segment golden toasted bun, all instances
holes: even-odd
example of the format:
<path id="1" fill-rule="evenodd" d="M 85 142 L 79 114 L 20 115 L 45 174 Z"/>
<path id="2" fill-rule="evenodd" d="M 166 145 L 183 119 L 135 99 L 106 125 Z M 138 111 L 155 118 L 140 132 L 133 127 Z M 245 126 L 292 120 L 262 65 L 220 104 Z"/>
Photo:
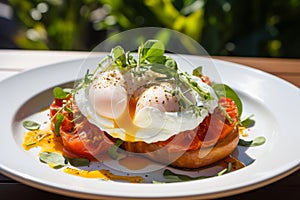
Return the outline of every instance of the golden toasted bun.
<path id="1" fill-rule="evenodd" d="M 238 132 L 235 128 L 234 131 L 221 140 L 220 140 L 214 145 L 209 147 L 201 148 L 197 150 L 182 151 L 176 152 L 170 151 L 167 146 L 163 147 L 163 148 L 154 143 L 153 144 L 149 144 L 141 142 L 125 142 L 123 148 L 128 151 L 138 153 L 142 153 L 142 155 L 148 157 L 154 161 L 180 168 L 197 168 L 209 165 L 224 158 L 230 154 L 235 149 L 237 145 L 239 140 L 239 136 Z"/>

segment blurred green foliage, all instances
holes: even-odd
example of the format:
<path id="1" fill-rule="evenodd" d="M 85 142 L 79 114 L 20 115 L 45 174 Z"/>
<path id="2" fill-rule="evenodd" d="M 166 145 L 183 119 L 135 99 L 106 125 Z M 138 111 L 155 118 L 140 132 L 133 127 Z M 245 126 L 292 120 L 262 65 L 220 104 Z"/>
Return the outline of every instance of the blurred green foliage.
<path id="1" fill-rule="evenodd" d="M 184 33 L 197 41 L 212 55 L 264 56 L 269 57 L 300 57 L 300 37 L 300 25 L 300 0 L 271 0 L 267 1 L 255 0 L 242 1 L 238 0 L 21 0 L 9 0 L 21 27 L 20 31 L 14 40 L 20 48 L 27 49 L 79 50 L 91 50 L 100 42 L 112 34 L 139 27 L 164 27 Z"/>

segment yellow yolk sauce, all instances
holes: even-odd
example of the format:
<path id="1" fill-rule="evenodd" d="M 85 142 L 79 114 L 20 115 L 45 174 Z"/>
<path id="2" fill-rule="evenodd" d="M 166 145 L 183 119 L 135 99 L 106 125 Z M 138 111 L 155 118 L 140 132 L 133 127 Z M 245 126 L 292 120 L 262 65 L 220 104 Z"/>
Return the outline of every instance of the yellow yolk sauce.
<path id="1" fill-rule="evenodd" d="M 138 176 L 122 176 L 116 175 L 112 173 L 107 170 L 94 170 L 90 171 L 78 169 L 68 167 L 63 170 L 66 173 L 82 177 L 87 178 L 98 178 L 106 180 L 125 181 L 127 181 L 133 183 L 140 183 L 144 181 L 144 180 L 142 177 Z"/>
<path id="2" fill-rule="evenodd" d="M 133 123 L 133 118 L 134 118 L 137 100 L 131 97 L 127 107 L 124 112 L 120 115 L 120 117 L 116 119 L 112 119 L 114 122 L 114 127 L 117 128 L 121 128 L 125 130 L 126 134 L 125 133 L 125 138 L 124 140 L 128 142 L 135 142 L 136 140 L 136 136 L 135 138 L 136 133 L 140 128 Z M 112 136 L 117 138 L 120 136 L 117 134 L 113 134 L 112 132 Z"/>
<path id="3" fill-rule="evenodd" d="M 23 148 L 26 150 L 30 150 L 32 148 L 38 147 L 42 148 L 40 152 L 55 152 L 63 155 L 65 152 L 61 138 L 56 136 L 53 131 L 48 128 L 43 130 L 30 131 L 24 134 Z M 139 183 L 144 181 L 143 177 L 137 176 L 127 176 L 115 175 L 110 172 L 107 170 L 93 170 L 91 171 L 73 168 L 67 167 L 63 169 L 64 172 L 69 174 L 87 178 L 98 178 L 106 180 L 108 180 L 125 181 L 133 183 Z M 109 156 L 107 154 L 106 159 L 109 159 Z"/>
<path id="4" fill-rule="evenodd" d="M 238 126 L 238 131 L 241 136 L 246 137 L 250 135 L 246 132 L 246 127 L 240 126 Z"/>
<path id="5" fill-rule="evenodd" d="M 30 131 L 26 133 L 24 137 L 23 148 L 26 150 L 28 150 L 34 147 L 41 147 L 41 152 L 53 152 L 62 153 L 63 151 L 63 147 L 62 143 L 61 138 L 56 136 L 50 129 L 51 128 L 49 128 L 42 130 Z"/>

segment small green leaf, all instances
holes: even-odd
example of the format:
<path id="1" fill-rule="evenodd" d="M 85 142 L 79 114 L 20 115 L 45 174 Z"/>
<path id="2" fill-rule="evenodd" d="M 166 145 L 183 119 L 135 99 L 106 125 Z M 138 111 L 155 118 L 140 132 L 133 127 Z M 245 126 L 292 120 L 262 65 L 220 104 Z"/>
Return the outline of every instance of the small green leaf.
<path id="1" fill-rule="evenodd" d="M 243 109 L 242 101 L 241 100 L 235 91 L 227 85 L 225 84 L 215 84 L 212 86 L 215 91 L 219 97 L 227 97 L 231 99 L 236 103 L 238 110 L 238 117 L 240 117 L 242 113 Z"/>
<path id="2" fill-rule="evenodd" d="M 63 89 L 59 87 L 55 87 L 53 90 L 53 94 L 56 99 L 64 99 L 68 97 L 69 95 L 69 93 L 64 90 Z"/>
<path id="3" fill-rule="evenodd" d="M 192 75 L 197 76 L 198 76 L 198 77 L 203 75 L 202 70 L 202 66 L 198 66 L 200 67 L 195 68 L 192 73 Z"/>
<path id="4" fill-rule="evenodd" d="M 251 146 L 253 147 L 254 146 L 258 146 L 262 145 L 266 142 L 266 138 L 262 136 L 255 138 L 252 143 Z"/>
<path id="5" fill-rule="evenodd" d="M 119 139 L 118 138 L 113 146 L 112 146 L 108 149 L 108 153 L 111 158 L 115 160 L 118 158 L 118 153 L 117 151 L 120 146 L 123 142 L 123 141 Z"/>
<path id="6" fill-rule="evenodd" d="M 151 56 L 146 59 L 151 63 L 153 63 L 164 64 L 166 61 L 166 57 L 164 56 Z"/>
<path id="7" fill-rule="evenodd" d="M 162 59 L 164 58 L 164 54 L 165 50 L 164 45 L 163 43 L 157 40 L 147 40 L 143 46 L 141 53 L 142 57 L 142 60 L 147 60 L 152 63 L 162 63 Z"/>
<path id="8" fill-rule="evenodd" d="M 25 120 L 24 122 L 23 120 L 23 127 L 27 129 L 28 130 L 32 131 L 36 130 L 40 130 L 39 129 L 41 125 L 40 124 L 34 121 L 29 120 Z"/>
<path id="9" fill-rule="evenodd" d="M 256 138 L 255 139 L 250 141 L 246 141 L 242 139 L 239 139 L 238 145 L 241 146 L 250 147 L 259 146 L 264 144 L 266 140 L 266 138 L 262 136 Z"/>
<path id="10" fill-rule="evenodd" d="M 88 166 L 90 164 L 90 160 L 89 160 L 85 158 L 70 158 L 68 157 L 66 158 L 70 164 L 71 165 L 77 167 L 84 166 Z"/>
<path id="11" fill-rule="evenodd" d="M 41 162 L 47 163 L 48 165 L 56 169 L 58 169 L 65 166 L 67 164 L 67 160 L 60 154 L 53 152 L 43 152 L 39 154 L 39 158 Z"/>
<path id="12" fill-rule="evenodd" d="M 113 59 L 113 60 L 117 65 L 122 67 L 126 66 L 126 57 L 124 49 L 120 46 L 117 46 L 111 50 L 111 55 Z"/>
<path id="13" fill-rule="evenodd" d="M 255 120 L 254 120 L 250 118 L 254 116 L 252 115 L 248 117 L 242 121 L 241 120 L 241 125 L 247 128 L 253 127 L 255 124 Z"/>
<path id="14" fill-rule="evenodd" d="M 54 133 L 57 135 L 55 136 L 60 136 L 60 129 L 61 123 L 62 123 L 64 119 L 64 115 L 60 113 L 57 113 L 55 118 Z"/>
<path id="15" fill-rule="evenodd" d="M 239 139 L 238 145 L 241 146 L 250 147 L 253 141 L 254 140 L 248 141 L 241 139 Z"/>
<path id="16" fill-rule="evenodd" d="M 255 120 L 253 120 L 249 118 L 247 119 L 246 119 L 241 122 L 242 126 L 246 127 L 247 128 L 253 127 L 255 124 Z"/>

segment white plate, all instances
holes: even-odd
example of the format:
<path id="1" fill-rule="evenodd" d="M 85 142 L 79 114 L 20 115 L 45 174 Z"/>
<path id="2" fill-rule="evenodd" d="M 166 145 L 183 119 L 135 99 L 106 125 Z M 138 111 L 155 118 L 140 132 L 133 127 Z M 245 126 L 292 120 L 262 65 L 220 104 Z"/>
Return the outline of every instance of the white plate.
<path id="1" fill-rule="evenodd" d="M 229 85 L 239 93 L 244 105 L 243 117 L 254 113 L 256 123 L 250 134 L 249 139 L 259 136 L 264 136 L 267 140 L 263 146 L 248 148 L 239 148 L 239 154 L 255 160 L 252 164 L 242 169 L 217 177 L 194 181 L 163 184 L 149 184 L 145 183 L 135 184 L 110 181 L 101 181 L 93 179 L 88 179 L 72 176 L 50 168 L 39 162 L 37 156 L 30 151 L 23 151 L 22 144 L 24 131 L 20 124 L 22 120 L 48 106 L 52 100 L 50 91 L 53 87 L 73 81 L 77 77 L 83 60 L 77 60 L 38 68 L 24 72 L 0 82 L 1 101 L 0 99 L 1 121 L 0 130 L 1 134 L 0 147 L 0 169 L 2 173 L 16 180 L 28 185 L 51 192 L 82 198 L 117 197 L 130 198 L 134 197 L 143 198 L 183 197 L 213 198 L 236 194 L 254 189 L 276 181 L 293 172 L 299 168 L 300 158 L 300 153 L 298 145 L 300 138 L 298 127 L 300 108 L 300 93 L 298 88 L 291 84 L 267 73 L 240 65 L 217 60 L 213 62 L 217 68 L 223 82 Z M 212 70 L 205 68 L 207 59 L 194 56 L 186 56 L 189 61 L 197 66 L 202 65 L 205 73 L 214 77 Z M 89 58 L 84 63 L 90 66 L 96 66 L 101 58 Z"/>

